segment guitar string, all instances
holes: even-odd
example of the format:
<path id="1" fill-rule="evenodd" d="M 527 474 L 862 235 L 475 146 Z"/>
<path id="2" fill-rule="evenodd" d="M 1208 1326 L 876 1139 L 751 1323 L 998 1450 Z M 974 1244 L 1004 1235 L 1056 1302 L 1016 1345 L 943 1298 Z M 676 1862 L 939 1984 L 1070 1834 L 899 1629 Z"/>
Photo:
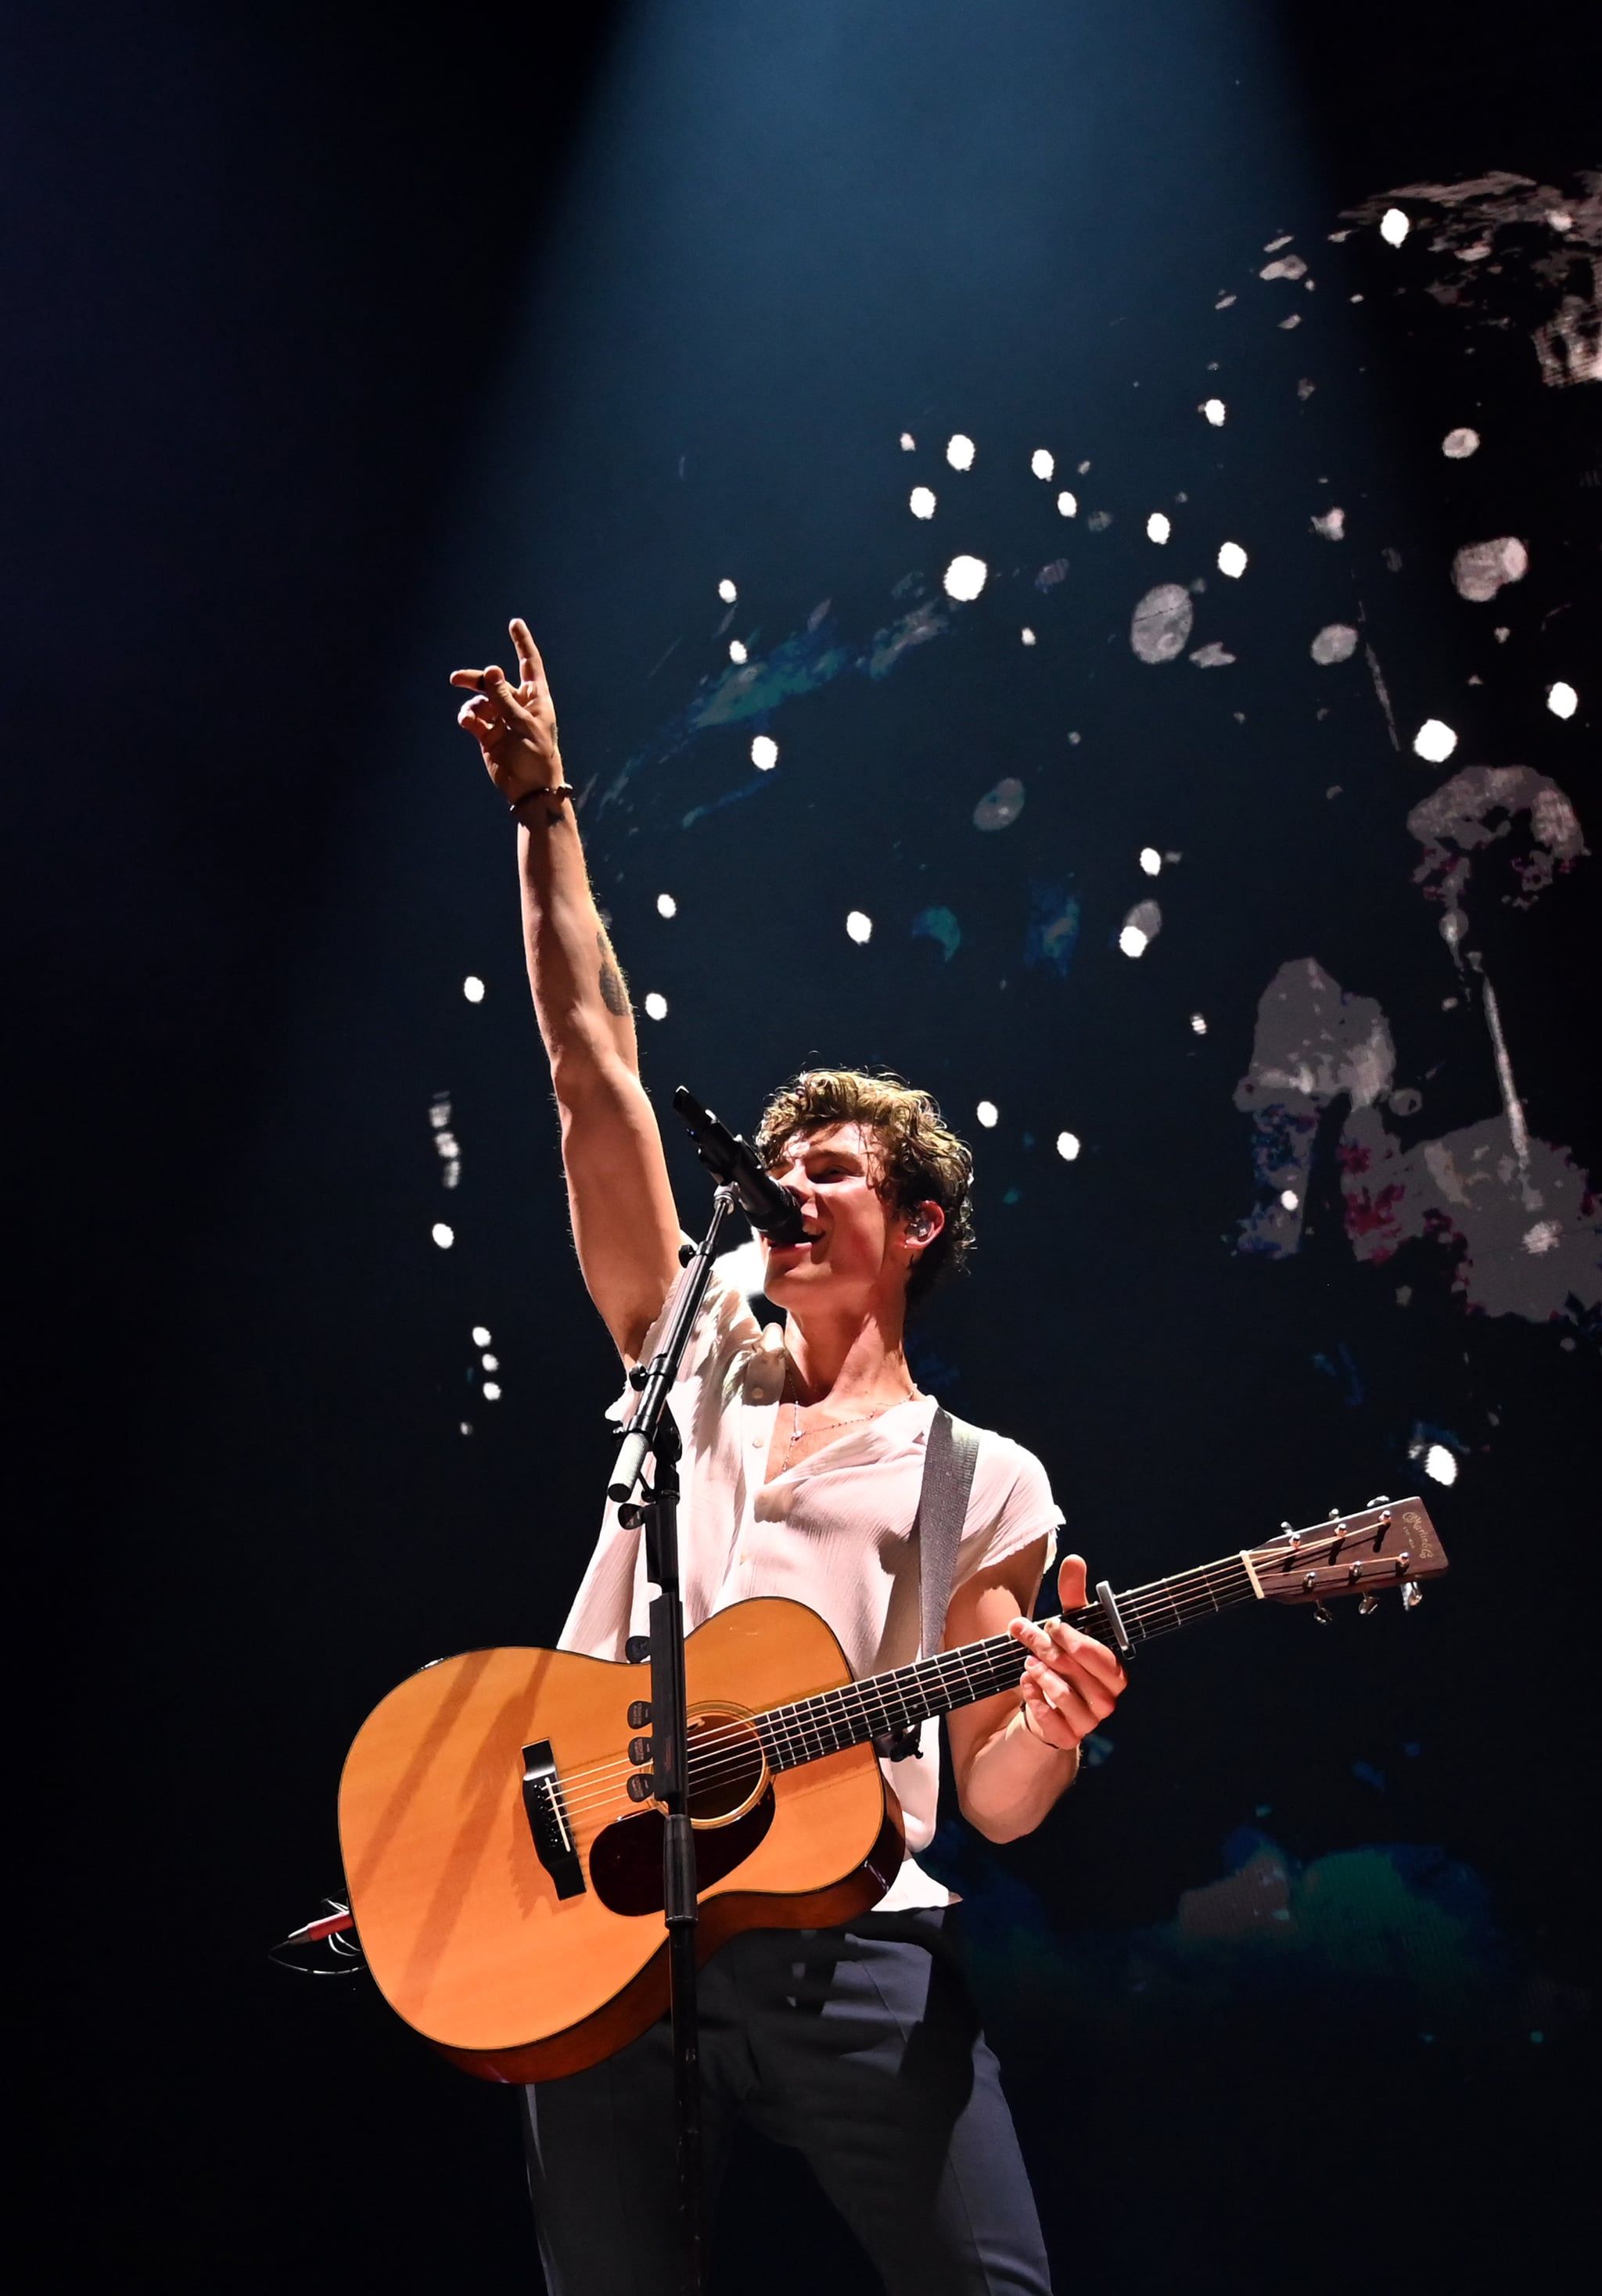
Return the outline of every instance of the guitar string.
<path id="1" fill-rule="evenodd" d="M 873 1734 L 872 1718 L 859 1709 L 855 1714 L 827 1714 L 808 1722 L 789 1721 L 786 1709 L 771 1710 L 736 1729 L 708 1735 L 739 1739 L 738 1754 L 722 1753 L 711 1761 L 693 1751 L 690 1764 L 692 1791 L 704 1792 L 711 1785 L 756 1772 L 759 1766 L 769 1775 L 867 1742 Z M 609 1805 L 599 1831 L 617 1817 L 643 1812 L 652 1803 L 618 1800 L 613 1794 L 590 1795 L 567 1809 L 576 1835 L 579 1817 L 587 1824 L 601 1804 Z M 987 1661 L 995 1677 L 982 1688 L 965 1683 L 971 1696 L 953 1702 L 958 1704 L 1015 1685 L 1021 1670 L 1006 1653 L 996 1653 Z M 1157 1624 L 1154 1633 L 1172 1631 L 1190 1620 L 1183 1615 Z M 1006 1636 L 1009 1653 L 1020 1652 L 1022 1646 Z M 780 1732 L 769 1726 L 765 1735 L 759 1725 L 782 1724 Z M 985 1645 L 968 1645 L 967 1650 L 976 1656 Z M 781 1759 L 800 1753 L 800 1762 Z M 932 1713 L 952 1710 L 948 1707 L 931 1709 Z M 1197 1610 L 1191 1618 L 1208 1614 Z M 886 1723 L 897 1718 L 885 1713 Z"/>
<path id="2" fill-rule="evenodd" d="M 692 1745 L 689 1767 L 690 1788 L 696 1792 L 753 1767 L 758 1756 L 768 1772 L 799 1766 L 783 1758 L 800 1754 L 803 1763 L 865 1742 L 883 1730 L 910 1726 L 909 1704 L 922 1706 L 919 1721 L 1017 1685 L 1027 1653 L 1012 1636 L 939 1654 L 944 1665 L 921 1662 L 916 1677 L 874 1677 L 702 1734 Z M 602 1801 L 617 1809 L 619 1776 L 611 1788 L 563 1799 L 570 1818 L 585 1817 Z M 1159 1632 L 1186 1622 L 1182 1618 L 1163 1621 Z M 883 1685 L 865 1697 L 869 1683 Z"/>
<path id="3" fill-rule="evenodd" d="M 738 1778 L 743 1771 L 754 1775 L 759 1765 L 768 1776 L 866 1742 L 875 1734 L 874 1718 L 862 1711 L 826 1715 L 808 1722 L 786 1721 L 787 1709 L 776 1709 L 756 1717 L 737 1732 L 720 1733 L 723 1737 L 739 1736 L 738 1752 L 724 1751 L 710 1761 L 691 1754 L 691 1791 L 703 1792 L 712 1784 Z M 952 1702 L 957 1706 L 1016 1685 L 1022 1672 L 1023 1647 L 1006 1636 L 1007 1652 L 996 1653 L 985 1661 L 993 1679 L 977 1686 L 969 1679 L 942 1686 L 964 1687 L 969 1694 Z M 587 1821 L 604 1802 L 610 1812 L 603 1823 L 653 1806 L 646 1802 L 618 1801 L 614 1794 L 590 1795 L 569 1809 L 570 1819 Z M 897 1726 L 900 1718 L 885 1711 L 883 1726 Z M 953 1709 L 949 1706 L 932 1706 L 924 1719 Z M 967 1645 L 968 1652 L 977 1654 L 985 1645 Z M 970 1659 L 965 1677 L 977 1670 Z M 826 1739 L 834 1739 L 834 1743 L 809 1742 Z M 800 1753 L 800 1761 L 782 1759 Z M 847 1691 L 861 1685 L 841 1685 Z M 955 1659 L 956 1652 L 941 1654 Z"/>
<path id="4" fill-rule="evenodd" d="M 908 1726 L 908 1702 L 927 1703 L 922 1694 L 951 1687 L 947 1670 L 954 1661 L 962 1668 L 965 1695 L 944 1705 L 927 1706 L 924 1718 L 1016 1685 L 1023 1670 L 1023 1646 L 1009 1636 L 936 1654 L 936 1659 L 841 1685 L 701 1734 L 691 1748 L 689 1784 L 694 1791 L 737 1775 L 752 1761 L 752 1744 L 764 1723 L 780 1754 L 801 1751 L 804 1759 L 817 1759 L 879 1734 L 867 1704 L 870 1695 L 879 1709 L 879 1728 Z M 1211 1581 L 1229 1573 L 1228 1608 L 1249 1599 L 1249 1584 L 1240 1584 L 1238 1555 L 1165 1581 L 1150 1582 L 1118 1599 L 1121 1613 L 1142 1627 L 1142 1641 L 1222 1610 Z M 601 1801 L 616 1810 L 644 1809 L 645 1802 L 618 1801 L 616 1788 L 637 1769 L 625 1759 L 613 1759 L 571 1773 L 562 1781 L 564 1807 L 571 1819 L 587 1815 Z M 1319 1548 L 1366 1535 L 1348 1529 L 1306 1542 L 1291 1561 L 1302 1561 Z M 970 1672 L 982 1663 L 993 1678 L 977 1687 Z M 1088 1609 L 1075 1617 L 1105 1627 L 1103 1614 Z M 1267 1552 L 1284 1567 L 1286 1550 L 1276 1548 Z M 902 1711 L 891 1713 L 891 1696 Z M 776 1767 L 763 1749 L 768 1767 Z"/>
<path id="5" fill-rule="evenodd" d="M 729 1767 L 735 1774 L 745 1760 L 757 1725 L 769 1724 L 771 1734 L 787 1736 L 793 1743 L 821 1733 L 836 1734 L 846 1712 L 825 1710 L 826 1702 L 843 1701 L 869 1728 L 842 1743 L 861 1742 L 879 1730 L 906 1726 L 909 1694 L 949 1687 L 957 1678 L 950 1669 L 961 1669 L 961 1686 L 971 1687 L 970 1674 L 982 1666 L 994 1678 L 969 1696 L 929 1710 L 934 1714 L 1015 1685 L 1022 1677 L 1026 1650 L 1013 1636 L 1003 1636 L 942 1652 L 915 1665 L 846 1683 L 699 1734 L 693 1742 L 690 1755 L 691 1784 L 703 1783 L 708 1776 L 707 1760 L 725 1747 L 738 1757 Z M 614 1800 L 615 1788 L 637 1769 L 625 1759 L 612 1759 L 560 1777 L 564 1807 L 575 1816 L 600 1799 Z M 1212 1595 L 1176 1619 L 1158 1605 L 1156 1630 L 1215 1613 L 1219 1606 Z M 883 1718 L 875 1725 L 867 1708 L 869 1699 L 881 1709 Z M 1105 1625 L 1104 1613 L 1087 1611 L 1076 1615 Z M 588 1782 L 587 1791 L 572 1792 L 581 1780 Z M 892 1702 L 902 1710 L 899 1716 L 891 1710 Z"/>
<path id="6" fill-rule="evenodd" d="M 702 1734 L 691 1748 L 689 1784 L 696 1792 L 752 1768 L 758 1756 L 768 1772 L 800 1766 L 783 1758 L 799 1753 L 803 1763 L 865 1742 L 885 1727 L 908 1726 L 913 1718 L 906 1710 L 912 1702 L 925 1708 L 920 1720 L 1016 1685 L 1023 1670 L 1023 1647 L 1009 1636 L 938 1655 L 946 1665 L 920 1660 L 918 1668 L 848 1684 Z M 629 1765 L 612 1765 L 614 1783 L 602 1791 L 563 1797 L 570 1819 L 587 1817 L 602 1802 L 619 1814 L 645 1808 L 645 1802 L 618 1801 L 616 1790 Z M 1218 1604 L 1193 1603 L 1153 1619 L 1143 1639 L 1171 1631 L 1217 1610 Z M 958 1687 L 965 1694 L 939 1705 L 928 1694 Z M 878 1715 L 868 1710 L 870 1687 Z M 960 1670 L 960 1683 L 952 1675 L 953 1662 Z M 891 1711 L 892 1697 L 902 1711 Z"/>
<path id="7" fill-rule="evenodd" d="M 758 1722 L 779 1720 L 790 1739 L 836 1734 L 842 1715 L 817 1710 L 823 1701 L 854 1696 L 857 1721 L 869 1721 L 864 1697 L 880 1685 L 896 1685 L 895 1695 L 904 1712 L 908 1701 L 900 1685 L 913 1693 L 946 1685 L 938 1674 L 920 1677 L 919 1669 L 938 1667 L 941 1660 L 964 1663 L 964 1652 L 951 1650 L 903 1669 L 846 1684 L 700 1735 L 690 1752 L 690 1784 L 702 1785 L 720 1775 L 735 1775 L 751 1759 L 749 1748 Z M 1229 1580 L 1230 1607 L 1249 1598 L 1250 1582 L 1238 1554 L 1162 1580 L 1146 1582 L 1115 1599 L 1121 1616 L 1142 1628 L 1142 1641 L 1221 1610 L 1212 1582 L 1222 1576 Z M 616 1806 L 616 1786 L 637 1771 L 625 1758 L 612 1758 L 571 1772 L 560 1781 L 564 1808 L 572 1818 L 603 1800 Z M 1295 1551 L 1277 1547 L 1250 1551 L 1255 1562 L 1283 1572 L 1324 1548 L 1353 1540 L 1365 1544 L 1374 1534 L 1347 1526 L 1303 1541 Z M 986 1665 L 994 1668 L 998 1648 L 1019 1653 L 1015 1671 L 975 1693 L 982 1697 L 1015 1685 L 1023 1674 L 1023 1646 L 1009 1636 L 965 1646 L 969 1665 L 987 1652 Z M 1089 1606 L 1073 1615 L 1081 1631 L 1091 1631 L 1090 1621 L 1105 1628 L 1105 1614 Z M 735 1759 L 720 1772 L 708 1771 L 708 1758 L 717 1754 L 721 1741 Z M 885 1727 L 907 1726 L 889 1714 L 887 1697 L 881 1689 L 875 1701 L 885 1714 Z M 877 1733 L 870 1729 L 841 1743 L 859 1743 Z M 801 1710 L 814 1708 L 817 1718 L 802 1719 Z M 811 1749 L 813 1758 L 842 1747 Z"/>

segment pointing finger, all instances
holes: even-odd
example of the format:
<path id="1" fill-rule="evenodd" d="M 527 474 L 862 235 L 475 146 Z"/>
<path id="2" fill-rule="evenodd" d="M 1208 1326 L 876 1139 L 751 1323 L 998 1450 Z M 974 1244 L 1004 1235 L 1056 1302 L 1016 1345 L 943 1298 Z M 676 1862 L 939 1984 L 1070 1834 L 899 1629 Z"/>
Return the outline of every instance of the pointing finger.
<path id="1" fill-rule="evenodd" d="M 513 618 L 509 626 L 509 633 L 516 651 L 522 680 L 530 683 L 543 679 L 544 672 L 542 660 L 527 625 L 521 618 Z"/>

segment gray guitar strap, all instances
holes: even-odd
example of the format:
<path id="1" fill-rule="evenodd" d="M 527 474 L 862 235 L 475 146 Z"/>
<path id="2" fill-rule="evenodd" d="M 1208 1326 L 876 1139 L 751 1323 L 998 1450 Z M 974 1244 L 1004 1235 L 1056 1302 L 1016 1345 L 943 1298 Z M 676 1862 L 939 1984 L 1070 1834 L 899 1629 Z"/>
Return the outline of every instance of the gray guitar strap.
<path id="1" fill-rule="evenodd" d="M 933 1655 L 941 1647 L 957 1557 L 978 1456 L 981 1431 L 938 1407 L 929 1431 L 914 1529 L 918 1546 L 923 1655 Z"/>

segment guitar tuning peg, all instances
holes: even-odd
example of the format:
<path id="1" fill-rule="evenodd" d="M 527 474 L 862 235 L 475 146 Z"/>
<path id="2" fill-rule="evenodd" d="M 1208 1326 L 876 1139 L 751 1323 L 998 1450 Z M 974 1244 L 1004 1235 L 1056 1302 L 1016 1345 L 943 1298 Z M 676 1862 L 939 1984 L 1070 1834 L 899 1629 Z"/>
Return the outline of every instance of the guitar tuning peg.
<path id="1" fill-rule="evenodd" d="M 1369 1507 L 1384 1505 L 1389 1504 L 1389 1495 L 1380 1494 L 1370 1497 L 1367 1503 Z"/>
<path id="2" fill-rule="evenodd" d="M 1424 1600 L 1422 1590 L 1416 1580 L 1409 1579 L 1404 1582 L 1401 1590 L 1402 1603 L 1405 1610 L 1409 1611 L 1416 1609 Z"/>
<path id="3" fill-rule="evenodd" d="M 1363 1595 L 1358 1603 L 1358 1614 L 1365 1617 L 1371 1614 L 1377 1607 L 1378 1597 L 1370 1592 Z"/>
<path id="4" fill-rule="evenodd" d="M 1322 1602 L 1317 1602 L 1313 1607 L 1313 1614 L 1317 1622 L 1322 1626 L 1333 1623 L 1333 1614 Z"/>

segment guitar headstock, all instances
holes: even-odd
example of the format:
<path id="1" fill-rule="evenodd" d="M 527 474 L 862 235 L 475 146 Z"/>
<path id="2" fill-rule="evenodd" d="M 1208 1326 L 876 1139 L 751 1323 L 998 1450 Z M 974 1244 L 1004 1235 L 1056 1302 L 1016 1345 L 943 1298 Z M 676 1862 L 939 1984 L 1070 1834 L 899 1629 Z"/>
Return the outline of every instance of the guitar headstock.
<path id="1" fill-rule="evenodd" d="M 1388 1587 L 1399 1589 L 1407 1608 L 1422 1600 L 1418 1582 L 1444 1574 L 1449 1563 L 1425 1506 L 1416 1497 L 1376 1499 L 1364 1508 L 1347 1514 L 1334 1513 L 1325 1521 L 1300 1530 L 1288 1528 L 1269 1542 L 1243 1551 L 1242 1556 L 1258 1593 L 1265 1600 L 1321 1605 L 1343 1596 L 1356 1596 L 1367 1611 Z"/>

